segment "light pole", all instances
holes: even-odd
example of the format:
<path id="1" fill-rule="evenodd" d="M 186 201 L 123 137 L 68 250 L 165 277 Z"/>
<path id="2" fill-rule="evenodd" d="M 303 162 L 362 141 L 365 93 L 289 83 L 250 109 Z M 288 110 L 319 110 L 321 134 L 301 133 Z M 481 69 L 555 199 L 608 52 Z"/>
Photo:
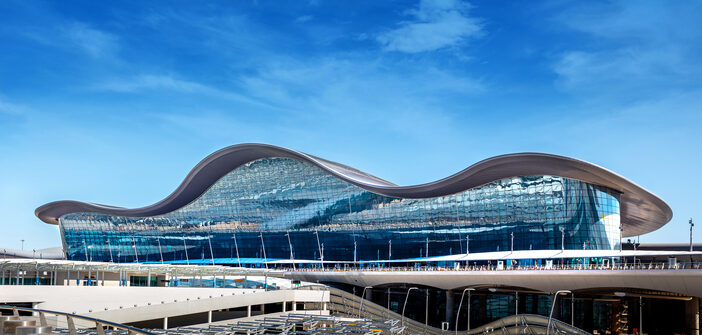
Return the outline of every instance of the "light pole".
<path id="1" fill-rule="evenodd" d="M 322 270 L 324 270 L 324 256 L 321 248 L 319 236 L 318 231 L 319 230 L 315 229 L 315 233 L 318 247 L 318 250 L 320 254 L 320 262 Z"/>
<path id="2" fill-rule="evenodd" d="M 361 313 L 363 305 L 363 303 L 365 299 L 365 295 L 366 289 L 369 289 L 373 287 L 371 286 L 365 286 L 362 292 L 361 299 L 361 300 L 359 308 L 358 316 L 359 320 L 361 317 Z"/>
<path id="3" fill-rule="evenodd" d="M 388 260 L 391 260 L 392 258 L 392 240 L 389 240 L 389 255 Z M 388 265 L 390 265 L 389 263 Z"/>
<path id="4" fill-rule="evenodd" d="M 693 250 L 693 228 L 694 226 L 692 218 L 691 217 L 689 221 L 690 229 L 690 252 L 694 251 Z"/>
<path id="5" fill-rule="evenodd" d="M 408 302 L 409 293 L 413 290 L 419 289 L 416 287 L 410 287 L 407 291 L 406 296 L 405 303 L 404 301 L 401 317 L 401 325 L 404 326 L 404 313 L 406 308 L 407 300 Z"/>
<path id="6" fill-rule="evenodd" d="M 213 255 L 213 250 L 211 242 L 211 237 L 208 233 L 208 243 L 210 251 L 211 257 L 211 262 L 214 267 L 215 263 Z"/>
<path id="7" fill-rule="evenodd" d="M 562 236 L 561 240 L 562 244 L 561 242 L 561 251 L 564 252 L 565 233 L 563 228 L 561 228 L 561 238 Z"/>
<path id="8" fill-rule="evenodd" d="M 88 253 L 86 241 L 84 239 L 83 241 L 84 248 L 85 254 L 85 261 L 87 262 L 89 261 L 88 257 Z"/>
<path id="9" fill-rule="evenodd" d="M 288 240 L 290 251 L 290 257 L 292 264 L 293 270 L 295 270 L 295 263 L 294 259 L 293 248 L 291 243 L 290 234 L 288 230 L 285 235 L 286 235 Z"/>
<path id="10" fill-rule="evenodd" d="M 553 313 L 555 306 L 556 300 L 558 295 L 564 293 L 571 293 L 571 291 L 567 290 L 560 290 L 555 293 L 553 298 L 552 305 L 547 325 L 546 331 L 546 335 L 549 335 L 552 319 Z"/>
<path id="11" fill-rule="evenodd" d="M 160 242 L 160 238 L 157 237 L 157 242 L 159 247 L 159 251 L 161 259 L 161 264 L 165 263 L 164 262 L 164 260 L 161 246 Z"/>
<path id="12" fill-rule="evenodd" d="M 262 233 L 261 231 L 259 234 L 261 240 L 262 246 L 262 251 L 264 259 L 264 264 L 266 268 L 267 269 L 268 269 L 267 260 L 266 252 L 265 249 L 265 245 Z"/>
<path id="13" fill-rule="evenodd" d="M 511 253 L 513 253 L 514 249 L 514 233 L 512 232 L 510 233 L 511 237 Z"/>
<path id="14" fill-rule="evenodd" d="M 357 267 L 357 243 L 358 242 L 354 241 L 354 267 Z"/>
<path id="15" fill-rule="evenodd" d="M 114 263 L 112 249 L 111 244 L 109 239 L 107 239 L 108 248 L 110 255 L 110 262 Z"/>
<path id="16" fill-rule="evenodd" d="M 25 240 L 23 239 L 21 239 L 21 249 L 23 252 L 23 248 Z"/>
<path id="17" fill-rule="evenodd" d="M 135 257 L 136 262 L 139 263 L 138 254 L 136 245 L 136 241 L 133 237 L 132 242 L 133 242 L 133 246 Z"/>
<path id="18" fill-rule="evenodd" d="M 465 293 L 468 292 L 467 319 L 467 327 L 466 331 L 470 331 L 470 303 L 471 291 L 472 291 L 476 290 L 473 288 L 467 288 L 463 290 L 456 315 L 455 326 L 455 333 L 458 334 L 457 328 L 458 328 L 459 315 Z"/>
<path id="19" fill-rule="evenodd" d="M 239 253 L 238 244 L 236 236 L 236 233 L 234 233 L 233 236 L 233 238 L 235 246 L 237 258 L 238 264 L 240 268 L 241 266 L 240 257 Z"/>
<path id="20" fill-rule="evenodd" d="M 187 246 L 184 235 L 183 234 L 182 238 L 184 246 L 184 250 L 186 258 L 186 262 L 188 266 L 189 264 L 189 259 L 187 250 Z"/>

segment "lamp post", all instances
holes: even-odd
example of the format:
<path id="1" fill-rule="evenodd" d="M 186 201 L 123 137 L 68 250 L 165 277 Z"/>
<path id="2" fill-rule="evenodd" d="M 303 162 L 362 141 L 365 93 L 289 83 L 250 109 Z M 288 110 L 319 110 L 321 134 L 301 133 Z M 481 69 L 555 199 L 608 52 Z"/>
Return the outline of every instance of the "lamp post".
<path id="1" fill-rule="evenodd" d="M 238 264 L 240 268 L 241 266 L 240 256 L 239 253 L 238 244 L 236 236 L 236 233 L 234 233 L 233 236 L 233 238 L 235 246 L 237 258 Z"/>
<path id="2" fill-rule="evenodd" d="M 320 263 L 323 271 L 324 269 L 324 256 L 321 248 L 319 236 L 317 228 L 316 230 L 315 228 L 316 242 L 317 240 L 318 250 L 320 254 Z"/>
<path id="3" fill-rule="evenodd" d="M 294 259 L 293 248 L 291 243 L 290 234 L 288 230 L 285 235 L 286 235 L 288 240 L 290 251 L 290 257 L 292 264 L 293 270 L 295 270 L 295 263 Z"/>
<path id="4" fill-rule="evenodd" d="M 213 255 L 213 251 L 211 241 L 211 237 L 208 233 L 208 243 L 210 251 L 211 257 L 211 262 L 214 267 L 215 263 Z"/>
<path id="5" fill-rule="evenodd" d="M 135 257 L 136 262 L 139 263 L 138 254 L 136 245 L 136 241 L 133 237 L 132 242 L 133 242 L 133 246 Z"/>
<path id="6" fill-rule="evenodd" d="M 89 261 L 88 257 L 88 253 L 86 241 L 84 239 L 83 241 L 84 248 L 85 254 L 85 261 L 87 262 Z"/>
<path id="7" fill-rule="evenodd" d="M 262 245 L 262 251 L 264 259 L 264 264 L 266 268 L 267 269 L 268 269 L 267 258 L 265 249 L 265 245 L 263 237 L 262 232 L 260 232 L 259 235 Z"/>
<path id="8" fill-rule="evenodd" d="M 564 293 L 571 293 L 571 291 L 567 290 L 560 290 L 555 293 L 553 298 L 552 305 L 547 325 L 546 331 L 546 335 L 549 335 L 550 331 L 553 313 L 555 307 L 555 303 L 558 295 Z"/>
<path id="9" fill-rule="evenodd" d="M 401 317 L 401 325 L 404 326 L 404 315 L 409 295 L 412 290 L 415 290 L 419 288 L 415 287 L 410 287 L 407 291 L 406 296 L 405 303 L 404 301 Z"/>
<path id="10" fill-rule="evenodd" d="M 458 326 L 459 316 L 460 310 L 462 306 L 462 303 L 465 293 L 468 292 L 467 317 L 467 327 L 466 331 L 470 331 L 470 300 L 471 294 L 470 292 L 476 290 L 473 288 L 467 288 L 463 290 L 456 315 L 455 326 L 455 331 L 456 335 L 458 334 L 458 329 L 457 331 Z"/>
<path id="11" fill-rule="evenodd" d="M 111 244 L 109 239 L 106 240 L 108 241 L 106 241 L 108 245 L 110 256 L 110 262 L 114 263 L 113 257 Z"/>
<path id="12" fill-rule="evenodd" d="M 187 249 L 187 245 L 185 240 L 185 236 L 183 234 L 182 238 L 184 246 L 184 250 L 186 258 L 186 262 L 189 266 L 189 259 Z"/>
<path id="13" fill-rule="evenodd" d="M 689 221 L 690 229 L 690 252 L 694 251 L 693 250 L 693 228 L 694 226 L 692 218 L 691 217 Z"/>
<path id="14" fill-rule="evenodd" d="M 511 253 L 513 253 L 514 249 L 514 233 L 512 232 L 510 233 L 511 237 Z"/>
<path id="15" fill-rule="evenodd" d="M 359 308 L 358 316 L 359 320 L 361 317 L 361 313 L 363 305 L 363 303 L 365 299 L 365 295 L 366 289 L 372 288 L 372 286 L 367 286 L 365 287 L 364 288 L 362 292 L 361 299 L 361 300 Z"/>
<path id="16" fill-rule="evenodd" d="M 21 241 L 21 249 L 23 252 L 23 248 L 25 240 L 23 239 L 19 240 Z"/>
<path id="17" fill-rule="evenodd" d="M 358 242 L 354 241 L 354 267 L 358 267 L 357 262 L 357 243 Z"/>
<path id="18" fill-rule="evenodd" d="M 389 253 L 388 260 L 391 260 L 392 258 L 392 240 L 389 240 Z M 389 263 L 388 266 L 390 265 Z"/>
<path id="19" fill-rule="evenodd" d="M 164 262 L 164 260 L 161 246 L 160 242 L 160 238 L 157 238 L 157 239 L 159 250 L 161 260 L 161 264 L 165 263 Z"/>
<path id="20" fill-rule="evenodd" d="M 564 229 L 562 227 L 561 230 L 561 238 L 562 236 L 561 240 L 562 244 L 561 242 L 561 251 L 564 252 L 565 233 Z"/>

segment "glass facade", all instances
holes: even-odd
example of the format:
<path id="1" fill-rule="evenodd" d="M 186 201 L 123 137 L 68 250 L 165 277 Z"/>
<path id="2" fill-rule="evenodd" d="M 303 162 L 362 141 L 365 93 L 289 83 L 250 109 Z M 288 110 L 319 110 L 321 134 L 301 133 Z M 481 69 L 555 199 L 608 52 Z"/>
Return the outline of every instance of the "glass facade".
<path id="1" fill-rule="evenodd" d="M 167 214 L 150 217 L 126 217 L 92 213 L 72 213 L 59 218 L 60 229 L 68 259 L 124 262 L 172 260 L 204 261 L 215 259 L 219 264 L 229 258 L 230 263 L 282 259 L 315 260 L 336 261 L 404 259 L 476 252 L 510 250 L 512 233 L 515 250 L 560 249 L 563 240 L 565 249 L 616 249 L 619 242 L 619 194 L 607 188 L 557 176 L 526 176 L 506 178 L 452 195 L 422 199 L 390 197 L 371 192 L 342 180 L 312 164 L 288 158 L 264 158 L 246 164 L 228 173 L 190 204 Z"/>

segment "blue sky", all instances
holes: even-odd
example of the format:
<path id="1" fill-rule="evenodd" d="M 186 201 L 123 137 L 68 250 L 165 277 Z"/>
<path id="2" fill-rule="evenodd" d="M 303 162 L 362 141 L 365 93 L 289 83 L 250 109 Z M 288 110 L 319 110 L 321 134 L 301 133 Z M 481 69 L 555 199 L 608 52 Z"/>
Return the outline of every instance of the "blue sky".
<path id="1" fill-rule="evenodd" d="M 675 211 L 673 221 L 660 230 L 641 237 L 642 242 L 686 242 L 688 237 L 687 219 L 700 216 L 700 167 L 702 163 L 702 36 L 701 3 L 690 1 L 539 2 L 426 0 L 422 1 L 362 1 L 114 2 L 111 7 L 96 1 L 2 1 L 0 7 L 0 210 L 2 214 L 0 246 L 18 249 L 23 238 L 27 249 L 60 245 L 58 230 L 37 220 L 33 209 L 49 201 L 71 199 L 128 207 L 149 205 L 169 195 L 198 161 L 217 149 L 237 143 L 262 142 L 288 147 L 352 166 L 399 184 L 416 184 L 443 178 L 489 156 L 517 152 L 545 152 L 585 159 L 621 174 L 664 198 Z"/>

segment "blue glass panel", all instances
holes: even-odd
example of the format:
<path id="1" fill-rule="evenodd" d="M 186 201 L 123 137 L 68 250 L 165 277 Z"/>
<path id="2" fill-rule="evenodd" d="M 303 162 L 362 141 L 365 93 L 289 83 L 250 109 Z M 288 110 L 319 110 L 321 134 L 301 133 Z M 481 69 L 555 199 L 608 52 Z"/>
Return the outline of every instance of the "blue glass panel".
<path id="1" fill-rule="evenodd" d="M 323 253 L 325 260 L 340 261 L 413 258 L 470 252 L 509 250 L 513 233 L 515 250 L 544 249 L 560 249 L 563 240 L 565 249 L 615 249 L 619 240 L 619 194 L 613 190 L 575 180 L 553 176 L 525 176 L 502 179 L 477 188 L 447 196 L 424 199 L 405 199 L 379 195 L 343 181 L 310 164 L 287 158 L 266 158 L 251 162 L 227 174 L 196 200 L 174 212 L 152 217 L 123 217 L 92 213 L 73 213 L 60 218 L 60 228 L 69 259 L 115 261 L 205 260 L 215 258 L 290 259 L 291 249 L 295 259 L 318 260 Z"/>

